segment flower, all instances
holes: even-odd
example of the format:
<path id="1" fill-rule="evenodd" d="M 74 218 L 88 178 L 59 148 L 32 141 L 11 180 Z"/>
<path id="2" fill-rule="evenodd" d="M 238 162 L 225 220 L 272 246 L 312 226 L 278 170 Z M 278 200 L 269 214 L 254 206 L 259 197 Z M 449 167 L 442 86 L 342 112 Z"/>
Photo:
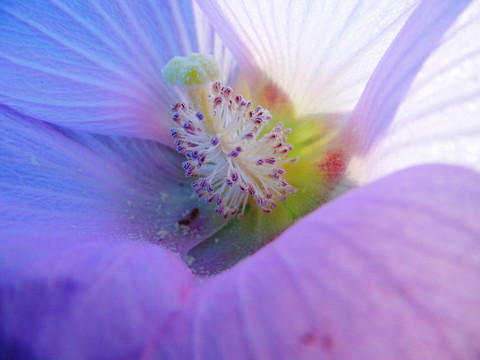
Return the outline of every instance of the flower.
<path id="1" fill-rule="evenodd" d="M 251 3 L 243 2 L 63 2 L 52 0 L 48 2 L 3 2 L 0 6 L 0 171 L 1 210 L 0 215 L 0 347 L 4 358 L 292 359 L 338 358 L 343 359 L 473 359 L 480 353 L 479 206 L 478 143 L 479 45 L 476 39 L 480 2 L 452 0 L 395 1 Z M 183 96 L 161 80 L 160 68 L 175 55 L 186 55 L 197 51 L 214 55 L 221 67 L 225 81 L 247 91 L 274 115 L 291 114 L 293 104 L 297 120 L 291 136 L 308 136 L 319 124 L 346 123 L 321 155 L 305 145 L 303 159 L 320 157 L 319 170 L 338 183 L 337 192 L 352 182 L 358 187 L 296 222 L 272 242 L 220 275 L 207 279 L 194 278 L 184 262 L 167 249 L 147 241 L 155 238 L 197 261 L 191 267 L 197 271 L 215 260 L 227 267 L 251 250 L 251 237 L 237 235 L 273 228 L 275 223 L 252 229 L 248 218 L 227 227 L 220 216 L 210 216 L 207 204 L 199 205 L 184 176 L 179 155 L 171 150 L 169 106 Z M 217 241 L 214 233 L 237 241 Z M 407 166 L 441 161 L 458 166 L 436 164 Z M 275 211 L 261 219 L 274 219 Z"/>

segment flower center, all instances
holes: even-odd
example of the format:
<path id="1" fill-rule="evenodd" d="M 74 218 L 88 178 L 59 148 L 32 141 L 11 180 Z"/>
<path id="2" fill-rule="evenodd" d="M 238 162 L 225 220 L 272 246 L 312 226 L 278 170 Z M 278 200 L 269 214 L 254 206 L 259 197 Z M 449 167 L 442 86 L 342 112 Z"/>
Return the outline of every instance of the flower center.
<path id="1" fill-rule="evenodd" d="M 218 67 L 212 57 L 193 53 L 187 58 L 173 58 L 163 70 L 164 77 L 169 83 L 182 86 L 186 90 L 190 103 L 177 103 L 172 108 L 173 114 L 172 118 L 176 125 L 171 131 L 177 151 L 187 158 L 182 164 L 186 176 L 198 178 L 191 184 L 197 196 L 207 202 L 216 204 L 216 212 L 225 218 L 236 216 L 242 218 L 250 197 L 267 214 L 277 207 L 277 201 L 285 201 L 290 194 L 294 194 L 296 190 L 282 177 L 286 172 L 281 166 L 287 162 L 295 162 L 297 158 L 289 159 L 288 154 L 294 147 L 286 142 L 291 129 L 283 129 L 283 123 L 276 124 L 270 132 L 264 131 L 265 126 L 269 123 L 272 117 L 269 111 L 258 106 L 252 110 L 252 102 L 244 99 L 242 95 L 234 95 L 231 87 L 224 87 L 218 82 L 213 82 L 218 75 Z"/>

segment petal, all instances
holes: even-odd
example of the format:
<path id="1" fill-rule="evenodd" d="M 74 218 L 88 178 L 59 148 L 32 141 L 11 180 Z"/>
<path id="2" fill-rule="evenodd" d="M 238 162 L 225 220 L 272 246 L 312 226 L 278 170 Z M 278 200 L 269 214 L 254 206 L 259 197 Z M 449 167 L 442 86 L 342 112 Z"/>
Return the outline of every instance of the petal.
<path id="1" fill-rule="evenodd" d="M 162 354 L 172 349 L 177 352 L 170 358 L 181 359 L 324 359 L 475 359 L 480 352 L 480 228 L 477 220 L 480 209 L 480 175 L 463 168 L 437 165 L 412 168 L 358 189 L 326 205 L 297 223 L 276 240 L 229 271 L 204 283 L 193 294 L 186 307 L 185 321 L 168 337 L 167 344 L 160 344 Z"/>
<path id="2" fill-rule="evenodd" d="M 17 237 L 21 234 L 32 235 L 41 233 L 79 239 L 89 239 L 102 238 L 107 239 L 128 238 L 163 244 L 182 254 L 224 225 L 223 221 L 195 198 L 181 169 L 181 157 L 166 147 L 152 141 L 76 134 L 38 121 L 21 117 L 17 114 L 0 109 L 0 136 L 3 140 L 0 144 L 0 162 L 1 166 L 0 187 L 0 238 Z M 194 220 L 189 217 L 195 208 L 197 213 Z M 188 224 L 182 225 L 187 217 Z"/>
<path id="3" fill-rule="evenodd" d="M 375 84 L 381 93 L 372 94 L 369 104 L 359 105 L 360 120 L 371 124 L 368 130 L 371 143 L 377 142 L 364 159 L 356 175 L 362 183 L 415 164 L 433 162 L 444 162 L 469 166 L 480 170 L 480 106 L 480 44 L 477 39 L 480 28 L 480 2 L 476 1 L 471 3 L 464 12 L 442 38 L 437 49 L 432 53 L 418 73 L 403 101 L 401 93 L 403 88 L 412 81 L 415 74 L 402 75 L 402 71 L 408 68 L 395 66 L 395 75 L 383 78 L 382 82 Z M 401 57 L 403 59 L 412 59 L 422 46 L 431 47 L 432 36 L 424 37 L 423 45 L 407 47 Z M 465 2 L 453 0 L 442 16 L 446 18 L 453 17 L 456 9 Z M 428 27 L 423 34 L 428 34 Z M 420 21 L 425 22 L 425 16 Z"/>
<path id="4" fill-rule="evenodd" d="M 15 238 L 1 240 L 0 247 L 0 312 L 2 320 L 0 335 L 0 352 L 7 359 L 137 359 L 148 348 L 151 338 L 164 331 L 169 331 L 174 314 L 180 307 L 192 287 L 192 278 L 184 263 L 160 247 L 138 242 L 80 242 L 60 237 L 47 240 L 39 238 L 21 239 Z"/>
<path id="5" fill-rule="evenodd" d="M 247 0 L 237 1 L 200 1 L 200 6 L 243 69 L 250 73 L 250 83 L 254 88 L 259 78 L 253 68 L 257 67 L 285 91 L 292 99 L 299 116 L 314 113 L 332 113 L 350 111 L 355 105 L 371 73 L 382 55 L 418 1 L 384 1 L 372 0 L 350 1 L 263 1 Z M 247 46 L 248 52 L 239 45 Z"/>
<path id="6" fill-rule="evenodd" d="M 39 119 L 71 128 L 112 135 L 127 135 L 153 139 L 171 144 L 168 134 L 171 104 L 178 101 L 180 95 L 162 81 L 160 69 L 174 56 L 202 49 L 217 55 L 219 62 L 223 63 L 225 59 L 223 46 L 207 49 L 205 44 L 199 45 L 195 30 L 195 17 L 190 1 L 175 2 L 137 1 L 65 1 L 51 0 L 47 2 L 6 1 L 0 5 L 0 68 L 0 102 Z"/>

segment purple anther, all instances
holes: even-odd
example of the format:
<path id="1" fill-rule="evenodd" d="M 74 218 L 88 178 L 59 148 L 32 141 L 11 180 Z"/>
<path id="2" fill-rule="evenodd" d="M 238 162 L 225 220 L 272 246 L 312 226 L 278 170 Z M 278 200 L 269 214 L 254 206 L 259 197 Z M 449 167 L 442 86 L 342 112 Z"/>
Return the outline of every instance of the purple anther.
<path id="1" fill-rule="evenodd" d="M 262 206 L 262 207 L 267 205 L 267 200 L 265 198 L 261 197 L 257 197 L 257 201 L 258 205 Z"/>
<path id="2" fill-rule="evenodd" d="M 241 104 L 243 102 L 243 98 L 242 95 L 238 95 L 235 97 L 235 101 L 237 104 Z"/>
<path id="3" fill-rule="evenodd" d="M 207 155 L 205 154 L 207 153 L 203 153 L 199 155 L 198 158 L 199 164 L 203 165 L 205 163 Z"/>
<path id="4" fill-rule="evenodd" d="M 173 112 L 176 112 L 182 109 L 182 110 L 185 109 L 185 104 L 181 103 L 176 103 L 176 104 L 171 107 L 173 108 L 171 108 Z"/>
<path id="5" fill-rule="evenodd" d="M 216 137 L 211 138 L 211 143 L 214 147 L 215 146 L 219 144 L 219 140 L 218 136 L 214 136 Z"/>
<path id="6" fill-rule="evenodd" d="M 223 201 L 220 195 L 218 195 L 216 199 L 216 203 L 217 205 L 221 205 L 223 202 Z"/>
<path id="7" fill-rule="evenodd" d="M 252 184 L 249 184 L 248 186 L 248 190 L 250 194 L 251 196 L 252 194 L 252 196 L 256 194 L 256 191 Z"/>
<path id="8" fill-rule="evenodd" d="M 263 159 L 259 159 L 259 161 L 258 159 L 256 164 L 259 165 L 263 165 L 264 164 L 264 160 Z"/>
<path id="9" fill-rule="evenodd" d="M 225 181 L 225 183 L 228 185 L 226 186 L 232 187 L 233 185 L 233 181 L 231 179 L 227 178 Z"/>
<path id="10" fill-rule="evenodd" d="M 186 129 L 190 129 L 194 126 L 192 126 L 192 122 L 189 120 L 183 124 L 183 128 Z"/>
<path id="11" fill-rule="evenodd" d="M 181 146 L 178 146 L 176 150 L 178 151 L 176 152 L 183 153 L 185 151 L 185 147 L 184 147 L 180 145 Z"/>
<path id="12" fill-rule="evenodd" d="M 214 190 L 213 186 L 209 183 L 207 183 L 206 190 L 210 193 L 214 191 Z"/>
<path id="13" fill-rule="evenodd" d="M 236 150 L 234 150 L 227 154 L 229 157 L 237 157 L 239 154 L 240 153 Z"/>
<path id="14" fill-rule="evenodd" d="M 177 112 L 172 115 L 172 120 L 175 122 L 180 124 L 180 116 Z"/>
<path id="15" fill-rule="evenodd" d="M 223 86 L 222 91 L 225 97 L 229 97 L 233 91 L 233 89 L 231 87 L 227 86 L 228 87 L 224 87 Z"/>
<path id="16" fill-rule="evenodd" d="M 272 200 L 269 204 L 269 206 L 273 209 L 275 209 L 277 206 L 277 204 L 273 201 Z"/>
<path id="17" fill-rule="evenodd" d="M 257 106 L 254 110 L 255 114 L 256 113 L 260 112 L 263 108 L 261 106 Z"/>
<path id="18" fill-rule="evenodd" d="M 276 170 L 277 174 L 282 175 L 283 175 L 287 172 L 283 169 L 280 168 Z"/>
<path id="19" fill-rule="evenodd" d="M 209 196 L 205 199 L 205 201 L 208 205 L 209 204 L 213 202 L 215 200 L 216 194 L 213 194 Z"/>
<path id="20" fill-rule="evenodd" d="M 273 195 L 271 192 L 267 192 L 265 195 L 267 199 L 272 199 Z"/>
<path id="21" fill-rule="evenodd" d="M 216 94 L 220 91 L 221 87 L 221 86 L 220 82 L 215 82 L 212 87 L 212 91 L 215 95 Z"/>
<path id="22" fill-rule="evenodd" d="M 239 177 L 237 173 L 236 172 L 232 172 L 232 173 L 231 177 L 234 182 L 235 182 L 237 181 Z"/>
<path id="23" fill-rule="evenodd" d="M 285 187 L 289 185 L 287 181 L 283 180 L 281 182 L 281 186 Z"/>
<path id="24" fill-rule="evenodd" d="M 199 175 L 193 171 L 195 170 L 193 169 L 189 169 L 185 172 L 185 176 L 188 177 L 196 177 Z"/>
<path id="25" fill-rule="evenodd" d="M 262 210 L 265 214 L 269 214 L 273 211 L 267 208 L 262 208 Z"/>
<path id="26" fill-rule="evenodd" d="M 199 183 L 199 187 L 203 189 L 204 188 L 207 186 L 207 180 L 204 178 L 202 178 Z"/>
<path id="27" fill-rule="evenodd" d="M 201 121 L 205 118 L 204 117 L 202 113 L 198 112 L 196 114 L 196 118 Z"/>
<path id="28" fill-rule="evenodd" d="M 216 107 L 220 105 L 221 103 L 222 105 L 223 99 L 223 98 L 219 96 L 215 98 L 213 102 L 214 103 L 214 107 Z"/>
<path id="29" fill-rule="evenodd" d="M 172 128 L 171 130 L 170 128 L 170 135 L 173 137 L 177 137 L 178 135 L 178 133 L 176 129 Z"/>
<path id="30" fill-rule="evenodd" d="M 239 183 L 239 187 L 238 185 L 239 189 L 243 192 L 246 192 L 247 190 L 247 189 L 244 185 L 240 184 Z"/>
<path id="31" fill-rule="evenodd" d="M 241 146 L 237 146 L 239 147 L 236 147 L 236 151 L 240 153 L 240 152 L 244 151 L 243 150 Z"/>
<path id="32" fill-rule="evenodd" d="M 245 134 L 243 138 L 246 139 L 252 139 L 254 138 L 254 134 L 252 132 L 248 132 L 250 133 Z"/>
<path id="33" fill-rule="evenodd" d="M 255 124 L 262 124 L 263 122 L 262 118 L 260 117 L 255 117 L 253 120 Z"/>
<path id="34" fill-rule="evenodd" d="M 266 158 L 263 160 L 269 164 L 273 164 L 271 165 L 275 164 L 276 161 L 275 158 L 271 157 L 270 158 Z"/>
<path id="35" fill-rule="evenodd" d="M 190 161 L 186 161 L 182 162 L 182 167 L 184 170 L 188 170 L 193 168 L 194 167 Z"/>

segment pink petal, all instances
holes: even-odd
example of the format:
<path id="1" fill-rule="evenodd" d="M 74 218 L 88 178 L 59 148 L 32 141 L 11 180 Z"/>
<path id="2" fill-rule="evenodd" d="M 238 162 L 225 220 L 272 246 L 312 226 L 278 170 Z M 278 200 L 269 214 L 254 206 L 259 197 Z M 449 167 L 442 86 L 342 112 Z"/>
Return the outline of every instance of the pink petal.
<path id="1" fill-rule="evenodd" d="M 480 351 L 480 229 L 478 221 L 480 210 L 480 176 L 463 168 L 436 165 L 412 168 L 353 191 L 303 219 L 276 240 L 229 271 L 201 285 L 186 306 L 185 322 L 177 325 L 176 332 L 169 335 L 165 343 L 159 343 L 162 353 L 173 351 L 171 358 L 180 359 L 369 359 L 423 359 L 427 360 L 476 359 Z"/>

